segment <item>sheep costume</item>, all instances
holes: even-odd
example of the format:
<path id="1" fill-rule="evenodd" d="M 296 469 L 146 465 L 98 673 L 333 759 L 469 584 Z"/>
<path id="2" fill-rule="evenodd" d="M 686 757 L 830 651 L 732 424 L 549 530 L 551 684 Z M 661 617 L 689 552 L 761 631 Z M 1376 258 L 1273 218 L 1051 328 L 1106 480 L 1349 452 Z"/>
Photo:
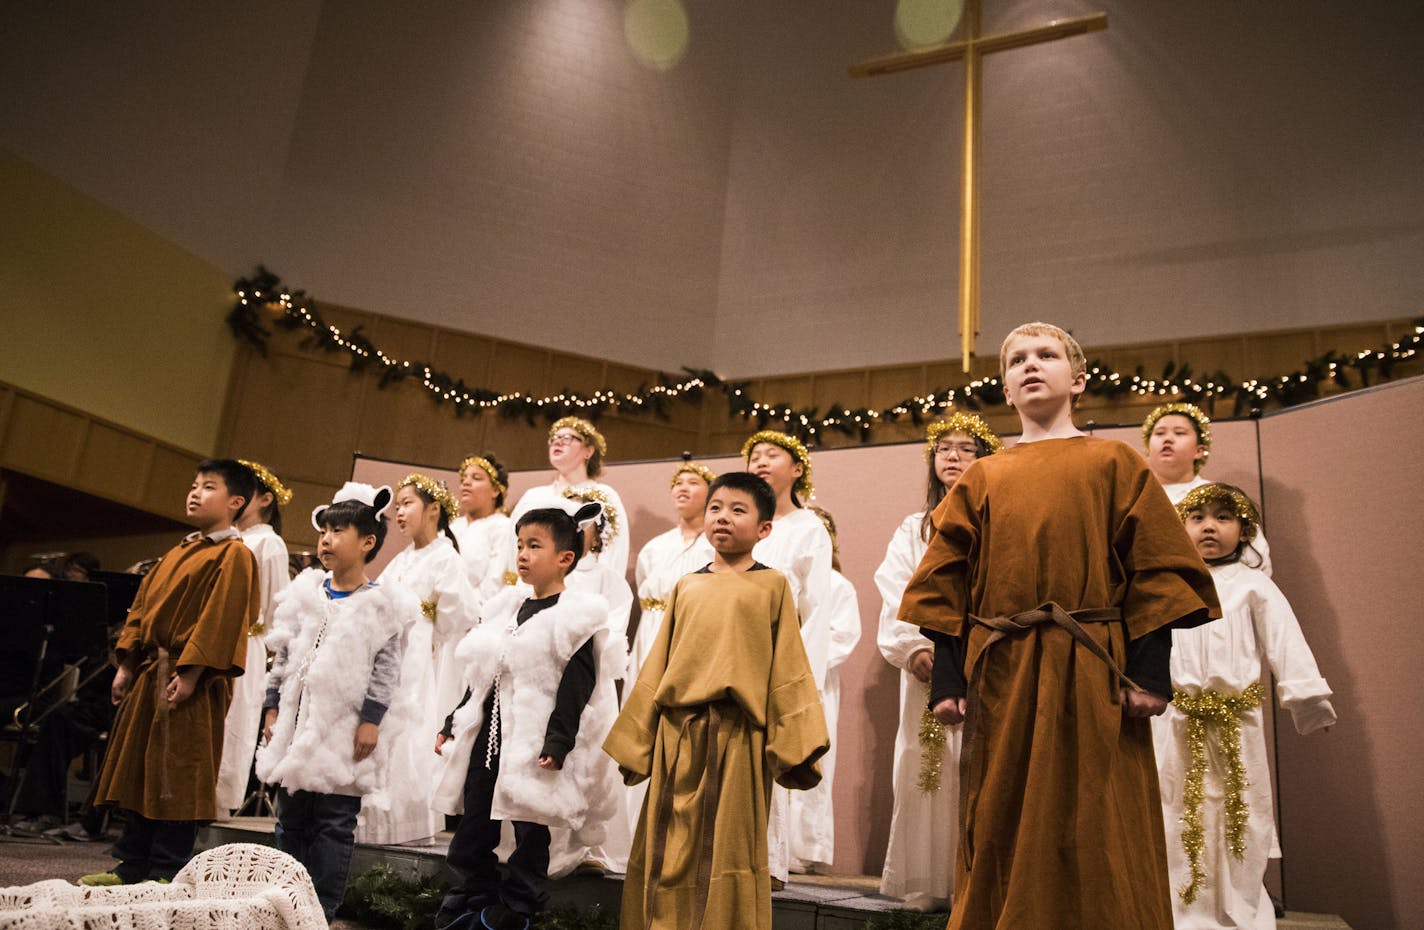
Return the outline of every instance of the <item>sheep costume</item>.
<path id="1" fill-rule="evenodd" d="M 444 768 L 436 787 L 435 809 L 448 814 L 462 814 L 464 786 L 472 750 L 484 723 L 484 703 L 492 688 L 497 690 L 499 769 L 489 819 L 532 822 L 569 829 L 578 844 L 592 846 L 604 841 L 606 822 L 615 815 L 621 784 L 614 762 L 600 748 L 618 712 L 614 684 L 626 663 L 626 643 L 609 642 L 607 601 L 599 595 L 565 590 L 557 602 L 519 625 L 516 616 L 526 594 L 511 587 L 484 604 L 480 623 L 458 644 L 454 655 L 472 695 L 453 717 L 453 739 L 443 746 Z M 594 690 L 581 715 L 577 738 L 560 771 L 544 770 L 537 765 L 562 675 L 573 654 L 592 637 L 597 663 Z M 569 503 L 576 519 L 601 505 Z"/>
<path id="2" fill-rule="evenodd" d="M 353 760 L 353 741 L 376 653 L 393 637 L 402 633 L 406 619 L 420 609 L 416 596 L 398 585 L 372 585 L 338 601 L 328 597 L 323 587 L 330 573 L 314 568 L 303 571 L 279 597 L 266 643 L 285 665 L 272 671 L 281 675 L 279 713 L 269 741 L 256 752 L 256 771 L 261 781 L 295 791 L 363 797 L 363 806 L 382 811 L 390 805 L 385 789 L 398 768 L 414 767 L 413 741 L 418 738 L 419 709 L 412 698 L 398 689 L 381 723 L 376 751 L 359 763 Z"/>

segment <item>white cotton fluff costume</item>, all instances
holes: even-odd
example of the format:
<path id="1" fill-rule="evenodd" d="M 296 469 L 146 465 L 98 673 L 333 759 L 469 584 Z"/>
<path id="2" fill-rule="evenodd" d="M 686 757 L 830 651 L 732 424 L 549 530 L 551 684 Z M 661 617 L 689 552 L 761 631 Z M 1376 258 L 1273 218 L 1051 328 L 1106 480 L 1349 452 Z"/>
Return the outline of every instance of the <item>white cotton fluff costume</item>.
<path id="1" fill-rule="evenodd" d="M 525 598 L 518 590 L 505 590 L 485 605 L 481 622 L 461 642 L 455 652 L 472 697 L 454 716 L 454 739 L 444 746 L 445 766 L 436 788 L 435 809 L 448 814 L 463 814 L 463 790 L 471 753 L 484 721 L 483 706 L 498 674 L 499 766 L 490 819 L 534 822 L 571 830 L 576 841 L 588 846 L 603 842 L 606 822 L 617 812 L 614 803 L 620 782 L 614 762 L 600 749 L 617 713 L 614 679 L 627 659 L 623 648 L 607 648 L 608 603 L 601 596 L 565 590 L 557 602 L 518 626 L 517 613 Z M 537 766 L 562 674 L 573 654 L 592 636 L 597 660 L 595 689 L 581 716 L 577 738 L 560 771 L 548 771 Z"/>
<path id="2" fill-rule="evenodd" d="M 393 767 L 414 756 L 407 743 L 418 736 L 419 709 L 407 689 L 399 689 L 382 722 L 375 751 L 362 762 L 353 761 L 353 742 L 375 655 L 392 637 L 401 633 L 407 618 L 420 609 L 417 597 L 398 585 L 373 585 L 342 599 L 329 599 L 323 587 L 328 573 L 312 568 L 299 575 L 279 598 L 267 644 L 275 651 L 287 646 L 287 673 L 281 685 L 279 714 L 270 741 L 257 752 L 256 771 L 263 783 L 280 785 L 288 790 L 364 797 L 363 806 L 382 811 L 389 806 L 386 784 L 409 773 L 392 772 Z M 297 671 L 315 647 L 315 653 L 303 680 Z M 330 618 L 319 646 L 315 642 L 329 611 Z"/>

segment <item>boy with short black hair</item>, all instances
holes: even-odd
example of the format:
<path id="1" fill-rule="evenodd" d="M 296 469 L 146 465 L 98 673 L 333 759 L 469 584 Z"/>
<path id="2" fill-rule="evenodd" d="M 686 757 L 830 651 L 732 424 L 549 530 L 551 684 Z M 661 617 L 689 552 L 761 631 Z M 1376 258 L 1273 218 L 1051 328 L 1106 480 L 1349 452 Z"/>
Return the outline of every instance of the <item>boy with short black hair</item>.
<path id="1" fill-rule="evenodd" d="M 822 778 L 817 762 L 830 746 L 819 697 L 800 634 L 795 603 L 786 577 L 754 560 L 752 548 L 770 532 L 777 498 L 765 480 L 744 471 L 720 475 L 710 486 L 704 530 L 716 554 L 713 563 L 680 579 L 669 598 L 663 623 L 625 706 L 603 746 L 631 785 L 650 778 L 650 787 L 639 819 L 624 887 L 621 921 L 622 928 L 771 928 L 771 885 L 768 863 L 768 815 L 773 781 L 794 790 L 814 787 Z"/>
<path id="2" fill-rule="evenodd" d="M 223 720 L 232 694 L 232 678 L 244 674 L 247 630 L 258 615 L 257 563 L 233 526 L 255 493 L 253 473 L 235 460 L 221 459 L 200 462 L 187 499 L 187 515 L 198 528 L 164 556 L 142 581 L 114 649 L 117 668 L 110 696 L 119 707 L 95 793 L 95 805 L 113 805 L 126 810 L 125 829 L 112 854 L 121 861 L 112 872 L 86 876 L 80 882 L 95 885 L 135 883 L 151 879 L 171 879 L 189 859 L 198 825 L 217 816 L 215 787 L 223 740 Z"/>
<path id="3" fill-rule="evenodd" d="M 256 757 L 256 770 L 263 783 L 278 785 L 276 837 L 278 846 L 305 865 L 329 921 L 344 897 L 358 816 L 365 798 L 383 794 L 395 759 L 412 756 L 418 710 L 410 696 L 398 692 L 406 621 L 419 607 L 417 596 L 396 584 L 375 585 L 366 574 L 366 566 L 378 552 L 386 532 L 384 513 L 391 500 L 390 488 L 348 481 L 329 504 L 312 511 L 312 526 L 319 531 L 318 554 L 325 571 L 309 569 L 295 579 L 280 600 L 267 638 L 274 656 L 264 699 L 264 742 Z"/>
<path id="4" fill-rule="evenodd" d="M 1157 481 L 1136 451 L 1121 443 L 1085 436 L 1072 423 L 1072 408 L 1086 387 L 1086 363 L 1076 340 L 1056 326 L 1034 322 L 1011 331 L 1000 353 L 1005 396 L 1021 417 L 1022 435 L 1014 447 L 979 461 L 964 473 L 933 513 L 935 532 L 901 602 L 899 619 L 920 626 L 936 642 L 930 704 L 945 725 L 968 718 L 964 737 L 957 872 L 949 927 L 1110 927 L 1169 930 L 1172 926 L 1163 825 L 1148 716 L 1162 713 L 1172 694 L 1169 667 L 1171 629 L 1197 625 L 1221 614 L 1212 582 Z"/>
<path id="5" fill-rule="evenodd" d="M 470 692 L 452 715 L 442 740 L 446 766 L 436 789 L 436 810 L 463 816 L 450 842 L 447 861 L 463 880 L 442 902 L 436 926 L 524 930 L 545 904 L 551 826 L 569 829 L 575 844 L 592 846 L 604 841 L 604 824 L 613 814 L 618 780 L 611 762 L 597 750 L 617 710 L 612 682 L 627 661 L 623 643 L 607 649 L 608 604 L 602 596 L 565 589 L 565 577 L 583 553 L 583 530 L 601 515 L 602 504 L 568 500 L 562 507 L 528 510 L 516 523 L 517 571 L 533 595 L 512 586 L 485 604 L 479 624 L 458 645 L 455 654 Z M 495 853 L 503 820 L 511 820 L 517 845 L 507 861 L 508 875 L 501 881 Z"/>

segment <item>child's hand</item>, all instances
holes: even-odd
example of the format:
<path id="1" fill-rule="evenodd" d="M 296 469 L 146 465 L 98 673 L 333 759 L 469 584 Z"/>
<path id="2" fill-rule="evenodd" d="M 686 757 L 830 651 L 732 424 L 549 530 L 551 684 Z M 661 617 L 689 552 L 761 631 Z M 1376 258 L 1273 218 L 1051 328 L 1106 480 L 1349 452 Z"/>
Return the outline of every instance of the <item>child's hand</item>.
<path id="1" fill-rule="evenodd" d="M 378 724 L 364 722 L 359 723 L 355 731 L 354 740 L 353 759 L 358 762 L 362 761 L 371 755 L 377 745 L 378 739 Z"/>
<path id="2" fill-rule="evenodd" d="M 437 733 L 434 745 L 434 750 L 437 755 L 440 755 L 442 746 L 446 743 L 449 738 L 443 733 Z"/>
<path id="3" fill-rule="evenodd" d="M 263 735 L 263 744 L 270 743 L 272 736 L 272 729 L 275 724 L 278 714 L 278 708 L 269 708 L 264 712 Z"/>
<path id="4" fill-rule="evenodd" d="M 562 767 L 560 763 L 554 760 L 551 756 L 545 755 L 541 755 L 538 760 L 539 767 L 547 771 L 559 771 Z"/>
<path id="5" fill-rule="evenodd" d="M 1124 712 L 1128 717 L 1136 718 L 1158 716 L 1164 713 L 1169 703 L 1166 699 L 1148 692 L 1122 688 L 1121 695 Z"/>
<path id="6" fill-rule="evenodd" d="M 933 651 L 928 649 L 921 649 L 912 654 L 906 667 L 918 681 L 928 683 L 931 677 L 933 668 Z"/>
<path id="7" fill-rule="evenodd" d="M 959 724 L 964 720 L 966 709 L 966 699 L 961 697 L 957 698 L 952 697 L 941 700 L 932 709 L 932 713 L 940 723 L 947 726 Z"/>
<path id="8" fill-rule="evenodd" d="M 176 672 L 170 679 L 166 688 L 166 697 L 170 704 L 175 705 L 183 702 L 190 698 L 194 692 L 197 681 L 203 669 L 199 666 L 188 666 Z"/>
<path id="9" fill-rule="evenodd" d="M 120 704 L 128 692 L 134 676 L 132 670 L 126 665 L 120 665 L 116 671 L 111 687 L 111 703 L 115 705 Z"/>

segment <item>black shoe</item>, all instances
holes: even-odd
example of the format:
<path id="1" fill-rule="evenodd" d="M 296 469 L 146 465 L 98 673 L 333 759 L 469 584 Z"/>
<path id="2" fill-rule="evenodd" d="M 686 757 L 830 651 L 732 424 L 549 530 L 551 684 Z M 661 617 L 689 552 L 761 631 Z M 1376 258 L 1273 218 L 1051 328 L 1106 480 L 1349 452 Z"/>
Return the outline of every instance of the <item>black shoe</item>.
<path id="1" fill-rule="evenodd" d="M 480 921 L 484 930 L 529 930 L 530 922 L 528 917 L 513 910 L 502 904 L 492 904 L 480 911 Z"/>
<path id="2" fill-rule="evenodd" d="M 445 897 L 434 920 L 434 930 L 479 930 L 479 913 L 487 906 L 497 901 L 497 895 L 485 894 L 466 897 L 457 893 L 453 893 Z"/>

